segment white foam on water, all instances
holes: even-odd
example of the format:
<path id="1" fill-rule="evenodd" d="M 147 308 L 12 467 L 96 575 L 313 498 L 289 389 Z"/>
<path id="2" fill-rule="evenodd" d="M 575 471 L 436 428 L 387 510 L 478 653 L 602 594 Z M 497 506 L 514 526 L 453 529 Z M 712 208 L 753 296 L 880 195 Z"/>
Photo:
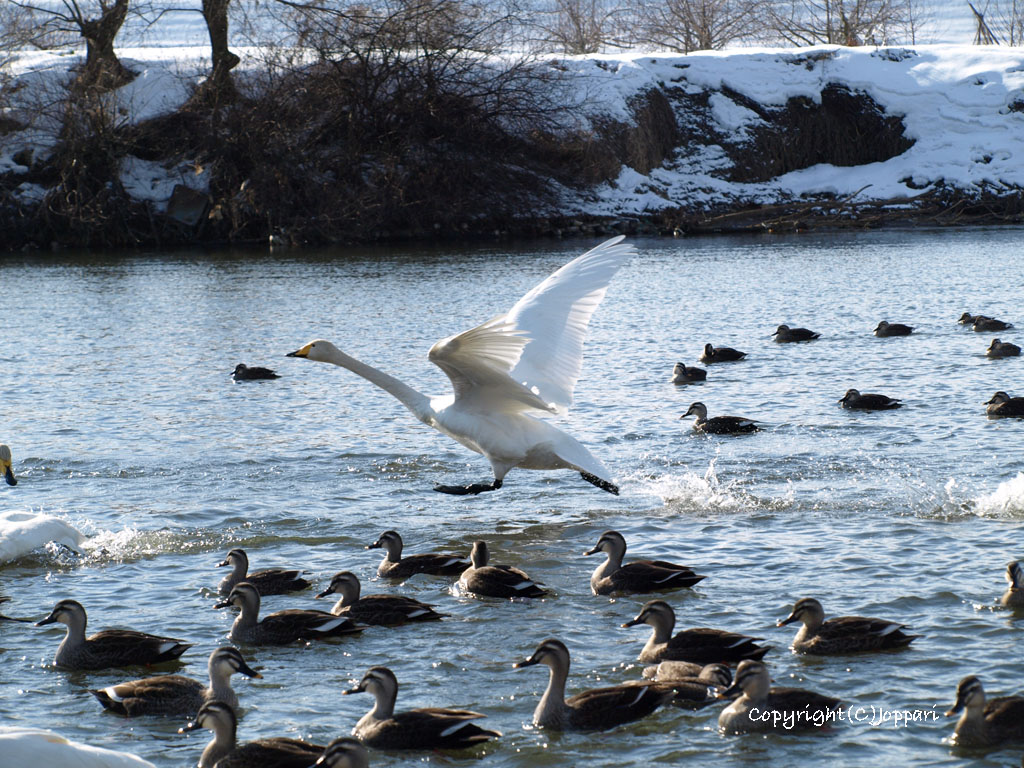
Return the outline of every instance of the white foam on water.
<path id="1" fill-rule="evenodd" d="M 1024 515 L 1024 472 L 1019 472 L 1015 477 L 1000 484 L 992 493 L 981 496 L 974 501 L 975 512 L 980 516 L 1015 516 Z"/>

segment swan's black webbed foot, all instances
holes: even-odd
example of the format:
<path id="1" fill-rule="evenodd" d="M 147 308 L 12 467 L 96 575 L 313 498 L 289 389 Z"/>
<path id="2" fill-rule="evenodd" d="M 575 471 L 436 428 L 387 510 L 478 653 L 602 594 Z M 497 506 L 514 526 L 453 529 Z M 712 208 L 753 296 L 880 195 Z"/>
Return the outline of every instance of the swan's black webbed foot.
<path id="1" fill-rule="evenodd" d="M 619 495 L 619 487 L 613 483 L 602 479 L 590 473 L 584 472 L 580 472 L 582 478 L 588 482 L 605 491 L 617 496 Z"/>
<path id="2" fill-rule="evenodd" d="M 439 485 L 434 487 L 434 491 L 454 495 L 476 495 L 484 492 L 493 491 L 501 488 L 503 483 L 500 479 L 495 479 L 492 484 L 476 483 L 464 486 Z"/>

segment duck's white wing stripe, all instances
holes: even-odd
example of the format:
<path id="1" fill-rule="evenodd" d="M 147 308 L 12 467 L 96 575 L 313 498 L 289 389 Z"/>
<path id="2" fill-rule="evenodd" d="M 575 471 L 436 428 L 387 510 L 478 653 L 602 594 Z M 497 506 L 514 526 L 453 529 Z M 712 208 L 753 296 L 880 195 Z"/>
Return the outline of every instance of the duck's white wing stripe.
<path id="1" fill-rule="evenodd" d="M 633 246 L 622 242 L 625 236 L 618 236 L 603 243 L 560 268 L 520 299 L 507 314 L 507 320 L 530 339 L 510 375 L 515 381 L 520 382 L 559 412 L 564 412 L 572 402 L 573 392 L 581 371 L 583 343 L 591 316 L 604 297 L 611 279 L 624 262 L 637 252 Z"/>

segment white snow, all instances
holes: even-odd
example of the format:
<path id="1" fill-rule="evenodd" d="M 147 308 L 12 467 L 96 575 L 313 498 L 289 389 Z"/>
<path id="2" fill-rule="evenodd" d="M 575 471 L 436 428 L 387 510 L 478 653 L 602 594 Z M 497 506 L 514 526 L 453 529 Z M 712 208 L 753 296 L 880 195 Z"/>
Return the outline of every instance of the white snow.
<path id="1" fill-rule="evenodd" d="M 652 88 L 676 88 L 688 93 L 710 91 L 709 112 L 715 130 L 735 143 L 762 120 L 757 114 L 728 95 L 728 88 L 766 107 L 780 106 L 796 96 L 819 100 L 823 87 L 837 83 L 867 94 L 890 115 L 902 116 L 906 136 L 916 142 L 907 152 L 885 161 L 852 168 L 818 165 L 759 183 L 732 183 L 723 178 L 730 161 L 723 148 L 715 145 L 685 146 L 648 174 L 626 166 L 614 181 L 582 193 L 565 190 L 562 214 L 630 215 L 678 206 L 700 206 L 741 201 L 769 203 L 806 196 L 859 194 L 858 200 L 912 197 L 940 182 L 966 189 L 1024 187 L 1024 110 L 1024 80 L 1024 48 L 939 44 L 901 48 L 847 48 L 831 46 L 797 49 L 741 49 L 685 55 L 609 54 L 565 58 L 562 63 L 574 81 L 573 96 L 595 116 L 630 121 L 630 99 Z M 162 17 L 179 21 L 160 43 L 189 41 L 192 45 L 121 48 L 118 52 L 126 65 L 139 75 L 110 98 L 110 108 L 120 123 L 135 122 L 170 112 L 183 103 L 209 66 L 209 52 L 201 17 L 195 12 Z M 17 97 L 25 100 L 7 112 L 28 127 L 0 136 L 0 172 L 26 173 L 26 167 L 14 159 L 27 149 L 37 157 L 48 153 L 56 142 L 57 122 L 38 105 L 58 92 L 83 53 L 80 49 L 17 54 L 7 69 L 24 83 Z M 205 190 L 207 179 L 188 164 L 170 167 L 129 157 L 123 165 L 122 180 L 131 195 L 163 209 L 177 183 Z M 44 192 L 38 185 L 25 183 L 15 191 L 26 202 L 37 201 Z M 259 48 L 234 48 L 244 58 L 238 72 L 256 64 Z M 133 36 L 135 40 L 154 33 L 156 25 Z"/>

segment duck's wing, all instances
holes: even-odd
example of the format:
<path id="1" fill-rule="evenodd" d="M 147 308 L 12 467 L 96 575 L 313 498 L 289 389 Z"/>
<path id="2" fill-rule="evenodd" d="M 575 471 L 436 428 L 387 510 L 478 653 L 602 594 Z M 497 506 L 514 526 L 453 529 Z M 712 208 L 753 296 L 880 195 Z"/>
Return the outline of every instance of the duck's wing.
<path id="1" fill-rule="evenodd" d="M 108 663 L 121 665 L 138 664 L 151 664 L 175 660 L 193 645 L 173 638 L 158 636 L 132 630 L 111 629 L 99 632 L 89 637 L 87 641 L 89 650 L 95 657 L 104 659 Z"/>
<path id="2" fill-rule="evenodd" d="M 586 730 L 607 728 L 644 717 L 674 697 L 674 688 L 669 684 L 645 682 L 635 682 L 630 684 L 587 690 L 573 696 L 566 700 L 566 704 L 571 710 L 571 719 L 575 727 Z"/>
<path id="3" fill-rule="evenodd" d="M 215 764 L 214 768 L 251 768 L 255 766 L 264 766 L 268 768 L 309 768 L 324 751 L 325 747 L 308 743 L 300 740 L 283 737 L 273 737 L 274 738 L 261 739 L 238 746 Z"/>
<path id="4" fill-rule="evenodd" d="M 625 236 L 618 236 L 599 245 L 560 268 L 521 298 L 506 315 L 508 321 L 530 338 L 510 374 L 514 382 L 522 382 L 528 390 L 537 394 L 548 410 L 564 414 L 572 402 L 574 389 L 580 374 L 584 340 L 591 317 L 604 297 L 610 281 L 625 261 L 636 253 L 635 247 L 622 242 Z"/>
<path id="5" fill-rule="evenodd" d="M 492 407 L 499 403 L 504 407 L 513 410 L 534 409 L 555 412 L 552 407 L 509 375 L 529 341 L 528 335 L 505 316 L 500 315 L 472 329 L 436 342 L 428 353 L 428 359 L 440 368 L 451 380 L 456 400 L 485 399 Z"/>
<path id="6" fill-rule="evenodd" d="M 130 716 L 141 714 L 160 714 L 179 713 L 192 716 L 202 703 L 205 685 L 197 680 L 177 675 L 162 675 L 113 685 L 106 688 L 90 691 L 105 708 L 123 715 Z"/>
<path id="7" fill-rule="evenodd" d="M 817 632 L 817 636 L 827 640 L 859 637 L 863 642 L 872 642 L 881 645 L 902 645 L 909 644 L 915 637 L 902 632 L 908 627 L 900 623 L 882 619 L 854 616 L 847 616 L 833 618 L 826 621 L 820 626 Z"/>
<path id="8" fill-rule="evenodd" d="M 663 658 L 667 660 L 679 660 L 695 662 L 700 664 L 737 662 L 744 659 L 761 659 L 771 647 L 756 644 L 760 639 L 724 630 L 709 628 L 693 628 L 680 631 L 668 641 Z"/>

